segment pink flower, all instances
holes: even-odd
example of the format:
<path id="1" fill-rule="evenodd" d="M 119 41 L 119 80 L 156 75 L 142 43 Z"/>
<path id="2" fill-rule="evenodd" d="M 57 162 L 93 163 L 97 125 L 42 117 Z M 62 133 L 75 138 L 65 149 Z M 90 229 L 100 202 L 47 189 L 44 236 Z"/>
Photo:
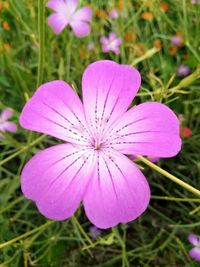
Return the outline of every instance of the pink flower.
<path id="1" fill-rule="evenodd" d="M 171 40 L 171 44 L 178 48 L 180 48 L 183 44 L 183 39 L 181 35 L 175 34 L 177 35 L 172 36 Z"/>
<path id="2" fill-rule="evenodd" d="M 102 45 L 102 50 L 105 54 L 106 53 L 110 51 L 114 52 L 115 54 L 119 54 L 120 51 L 118 46 L 121 44 L 121 38 L 117 38 L 116 34 L 113 32 L 111 32 L 110 31 L 108 39 L 107 37 L 102 37 L 100 40 L 100 41 Z"/>
<path id="3" fill-rule="evenodd" d="M 17 127 L 15 123 L 8 121 L 8 119 L 12 117 L 13 113 L 13 110 L 11 108 L 7 108 L 5 109 L 4 109 L 0 115 L 0 131 L 5 132 L 15 132 L 17 131 Z M 0 137 L 4 137 L 3 136 L 0 132 Z"/>
<path id="4" fill-rule="evenodd" d="M 77 37 L 84 37 L 90 34 L 90 23 L 92 19 L 92 13 L 91 8 L 87 7 L 84 7 L 80 9 L 77 9 L 78 1 L 76 0 L 49 0 L 51 1 L 47 2 L 46 6 L 54 10 L 55 12 L 48 17 L 48 23 L 52 28 L 56 34 L 60 34 L 63 29 L 69 24 Z"/>
<path id="5" fill-rule="evenodd" d="M 189 255 L 197 261 L 199 261 L 200 263 L 200 239 L 196 236 L 197 235 L 191 234 L 188 236 L 188 240 L 193 246 L 194 244 L 194 248 L 193 248 L 189 251 Z"/>
<path id="6" fill-rule="evenodd" d="M 109 17 L 113 19 L 117 19 L 119 16 L 117 9 L 113 8 L 109 13 Z"/>
<path id="7" fill-rule="evenodd" d="M 184 65 L 180 65 L 177 69 L 177 73 L 179 77 L 183 77 L 188 76 L 190 72 L 190 68 L 188 66 Z"/>
<path id="8" fill-rule="evenodd" d="M 82 200 L 87 217 L 96 227 L 104 229 L 115 226 L 119 223 L 126 223 L 137 218 L 146 210 L 150 199 L 150 191 L 148 183 L 139 168 L 126 155 L 135 154 L 158 157 L 171 157 L 176 155 L 181 147 L 181 140 L 179 136 L 179 121 L 173 111 L 163 104 L 155 102 L 149 102 L 133 107 L 127 111 L 141 84 L 141 77 L 137 70 L 127 65 L 121 65 L 109 60 L 102 60 L 93 63 L 86 68 L 82 80 L 82 87 L 83 103 L 71 87 L 63 81 L 54 81 L 41 85 L 25 106 L 20 117 L 21 126 L 30 130 L 51 135 L 66 142 L 46 149 L 38 153 L 27 163 L 22 172 L 21 179 L 22 190 L 25 196 L 35 202 L 40 212 L 49 219 L 64 220 L 70 217 L 76 210 Z"/>

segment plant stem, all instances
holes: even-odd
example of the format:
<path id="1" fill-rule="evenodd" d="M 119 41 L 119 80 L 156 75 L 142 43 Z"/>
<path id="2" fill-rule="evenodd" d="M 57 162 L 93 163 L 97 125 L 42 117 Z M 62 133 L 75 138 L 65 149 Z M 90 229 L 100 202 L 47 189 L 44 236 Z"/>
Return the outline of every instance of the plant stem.
<path id="1" fill-rule="evenodd" d="M 185 182 L 181 180 L 175 176 L 166 171 L 159 167 L 155 164 L 151 162 L 145 158 L 139 155 L 136 155 L 137 158 L 150 167 L 156 171 L 160 173 L 164 176 L 168 178 L 174 182 L 178 184 L 182 187 L 196 195 L 200 197 L 200 191 L 197 189 L 193 187 Z"/>
<path id="2" fill-rule="evenodd" d="M 49 225 L 53 223 L 55 223 L 55 221 L 47 221 L 46 223 L 29 231 L 13 239 L 8 241 L 1 244 L 0 243 L 0 248 L 2 248 L 6 246 L 10 245 L 24 238 L 25 238 L 30 235 L 34 234 L 34 233 L 39 231 L 43 229 L 44 228 L 45 228 Z"/>
<path id="3" fill-rule="evenodd" d="M 41 83 L 42 83 L 43 79 L 44 61 L 44 56 L 45 38 L 45 11 L 44 0 L 38 0 L 38 23 L 39 41 L 39 57 L 38 68 L 37 85 L 38 88 Z"/>
<path id="4" fill-rule="evenodd" d="M 38 143 L 46 137 L 46 135 L 41 135 L 40 137 L 36 139 L 32 142 L 29 145 L 25 146 L 21 149 L 15 153 L 6 158 L 1 161 L 0 162 L 0 166 L 1 166 L 11 160 L 25 151 L 31 147 Z"/>
<path id="5" fill-rule="evenodd" d="M 82 226 L 80 224 L 76 217 L 75 217 L 73 214 L 72 219 L 75 223 L 82 234 L 91 246 L 93 246 L 94 245 L 92 241 L 85 231 L 84 230 Z"/>
<path id="6" fill-rule="evenodd" d="M 169 196 L 158 196 L 152 195 L 151 198 L 152 199 L 164 200 L 169 201 L 184 202 L 199 203 L 200 203 L 200 198 L 181 198 Z"/>

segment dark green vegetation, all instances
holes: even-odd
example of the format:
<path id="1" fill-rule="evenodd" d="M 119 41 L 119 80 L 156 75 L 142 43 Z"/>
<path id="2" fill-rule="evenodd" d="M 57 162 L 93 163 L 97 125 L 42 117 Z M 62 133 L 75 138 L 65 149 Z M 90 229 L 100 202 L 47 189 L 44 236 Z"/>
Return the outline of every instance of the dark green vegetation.
<path id="1" fill-rule="evenodd" d="M 0 110 L 6 107 L 11 107 L 15 110 L 13 120 L 17 122 L 22 108 L 27 100 L 36 89 L 38 83 L 50 81 L 56 79 L 62 79 L 70 83 L 77 92 L 81 94 L 81 76 L 86 66 L 91 62 L 99 59 L 108 58 L 127 64 L 135 65 L 141 73 L 143 79 L 142 86 L 133 104 L 153 100 L 160 101 L 171 107 L 177 115 L 181 114 L 181 121 L 182 127 L 189 127 L 192 131 L 192 137 L 183 139 L 182 152 L 176 158 L 159 160 L 158 165 L 196 188 L 200 188 L 200 141 L 200 84 L 199 80 L 200 48 L 199 36 L 200 22 L 200 5 L 192 5 L 189 0 L 166 1 L 169 10 L 164 11 L 159 5 L 164 2 L 158 0 L 152 1 L 107 1 L 103 0 L 81 1 L 82 5 L 90 3 L 94 12 L 91 35 L 85 38 L 77 39 L 69 28 L 65 29 L 60 36 L 55 36 L 46 22 L 50 10 L 45 9 L 45 42 L 43 47 L 39 39 L 38 20 L 39 11 L 37 0 L 8 0 L 8 8 L 2 6 L 0 13 Z M 47 222 L 45 218 L 39 214 L 34 204 L 24 198 L 20 190 L 20 172 L 26 161 L 40 150 L 57 143 L 58 140 L 23 130 L 18 124 L 18 133 L 10 135 L 6 133 L 6 138 L 0 140 L 0 263 L 0 267 L 43 266 L 89 267 L 124 266 L 183 266 L 191 267 L 200 265 L 188 256 L 188 251 L 191 247 L 187 240 L 188 234 L 192 232 L 200 235 L 200 212 L 199 199 L 195 202 L 187 198 L 196 198 L 196 196 L 141 163 L 144 172 L 150 184 L 153 196 L 149 208 L 142 217 L 126 226 L 120 225 L 113 229 L 102 231 L 102 235 L 95 241 L 90 238 L 89 233 L 90 222 L 86 219 L 82 207 L 76 212 L 75 217 L 63 222 Z M 120 56 L 102 53 L 99 40 L 101 36 L 106 35 L 113 30 L 123 39 Z M 194 74 L 189 80 L 183 80 L 176 75 L 177 67 L 183 64 L 188 65 Z M 175 49 L 171 47 L 170 38 L 177 33 L 181 34 L 183 41 L 182 47 Z M 107 18 L 105 13 L 113 7 L 120 8 L 118 20 L 111 20 Z M 146 20 L 141 17 L 144 12 L 152 12 L 153 20 Z M 87 46 L 90 41 L 95 42 L 95 50 L 88 53 Z M 161 200 L 159 196 L 177 197 L 177 200 Z M 1 244 L 15 238 L 19 238 L 6 246 Z M 41 67 L 38 74 L 38 61 Z M 6 28 L 5 20 L 8 24 Z"/>

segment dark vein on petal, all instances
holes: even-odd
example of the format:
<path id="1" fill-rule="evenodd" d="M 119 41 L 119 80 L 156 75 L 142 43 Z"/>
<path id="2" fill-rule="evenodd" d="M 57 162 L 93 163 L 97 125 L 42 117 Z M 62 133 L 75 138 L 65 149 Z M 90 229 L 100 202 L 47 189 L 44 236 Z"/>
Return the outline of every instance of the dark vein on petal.
<path id="1" fill-rule="evenodd" d="M 108 99 L 108 97 L 110 93 L 113 83 L 115 79 L 115 74 L 112 80 L 108 91 L 106 95 L 106 98 L 104 102 L 103 110 L 100 121 L 100 128 L 101 128 L 104 115 L 105 112 Z"/>
<path id="2" fill-rule="evenodd" d="M 54 108 L 47 104 L 48 103 L 42 102 L 45 106 L 52 110 L 61 117 L 65 120 L 75 128 L 77 127 L 69 120 L 67 118 Z M 75 132 L 68 128 L 65 128 L 63 125 L 63 127 L 72 133 L 76 135 L 77 135 L 79 134 Z M 81 138 L 86 140 L 87 142 L 87 140 L 82 134 L 81 136 L 81 132 L 80 135 Z"/>
<path id="3" fill-rule="evenodd" d="M 139 119 L 130 123 L 127 124 L 117 130 L 110 135 L 109 138 L 118 133 L 124 129 L 136 123 L 150 118 L 146 117 L 145 118 Z"/>
<path id="4" fill-rule="evenodd" d="M 105 159 L 102 155 L 102 157 L 103 159 L 109 174 L 112 184 L 113 189 L 117 200 L 118 202 L 118 197 L 114 182 L 112 174 Z"/>

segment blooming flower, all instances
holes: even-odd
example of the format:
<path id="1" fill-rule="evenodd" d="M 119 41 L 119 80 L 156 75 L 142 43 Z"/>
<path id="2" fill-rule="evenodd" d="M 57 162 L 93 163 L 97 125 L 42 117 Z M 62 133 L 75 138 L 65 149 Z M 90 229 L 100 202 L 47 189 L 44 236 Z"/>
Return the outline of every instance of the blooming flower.
<path id="1" fill-rule="evenodd" d="M 117 9 L 113 8 L 109 13 L 109 17 L 113 19 L 117 19 L 119 16 Z"/>
<path id="2" fill-rule="evenodd" d="M 121 65 L 109 60 L 100 60 L 89 65 L 84 72 L 82 80 L 82 87 L 83 103 L 69 85 L 63 81 L 54 81 L 41 85 L 25 106 L 20 117 L 20 124 L 24 128 L 53 136 L 67 142 L 43 150 L 33 157 L 24 167 L 21 177 L 21 184 L 24 195 L 35 202 L 40 212 L 48 218 L 56 220 L 63 220 L 69 218 L 76 210 L 82 200 L 87 217 L 96 227 L 104 229 L 115 226 L 119 223 L 126 223 L 137 218 L 146 210 L 150 199 L 150 189 L 146 179 L 135 163 L 123 154 L 129 155 L 136 154 L 157 157 L 171 157 L 177 154 L 181 146 L 181 140 L 179 136 L 179 122 L 173 111 L 163 104 L 155 102 L 149 102 L 133 107 L 127 111 L 141 84 L 141 77 L 137 70 L 127 65 Z"/>
<path id="3" fill-rule="evenodd" d="M 119 47 L 121 44 L 121 38 L 118 38 L 114 32 L 111 32 L 110 31 L 108 39 L 107 37 L 102 37 L 100 40 L 100 41 L 102 45 L 102 51 L 105 53 L 112 51 L 113 52 L 116 54 L 119 54 L 120 50 L 119 51 Z"/>
<path id="4" fill-rule="evenodd" d="M 191 234 L 188 236 L 188 240 L 193 246 L 194 244 L 194 248 L 193 248 L 189 251 L 189 255 L 197 261 L 199 261 L 200 263 L 200 239 L 196 236 L 197 235 Z"/>
<path id="5" fill-rule="evenodd" d="M 51 1 L 47 2 L 46 6 L 54 10 L 55 12 L 48 17 L 48 23 L 52 28 L 56 34 L 60 34 L 63 29 L 69 24 L 77 37 L 83 37 L 87 36 L 90 32 L 90 23 L 92 19 L 92 12 L 90 7 L 84 7 L 80 9 L 77 9 L 78 1 L 76 0 L 49 0 Z"/>
<path id="6" fill-rule="evenodd" d="M 97 228 L 97 227 L 93 225 L 94 226 L 90 226 L 89 231 L 89 233 L 93 240 L 94 240 L 98 239 L 96 238 L 101 235 L 101 230 Z"/>
<path id="7" fill-rule="evenodd" d="M 187 76 L 190 72 L 190 68 L 188 66 L 184 65 L 180 65 L 177 70 L 178 74 L 179 77 L 183 77 Z"/>
<path id="8" fill-rule="evenodd" d="M 5 109 L 4 109 L 0 115 L 0 131 L 5 132 L 15 132 L 17 131 L 17 127 L 15 123 L 8 121 L 8 119 L 12 117 L 13 113 L 13 110 L 11 108 L 7 108 Z M 0 132 L 0 137 L 4 137 L 3 136 Z"/>

